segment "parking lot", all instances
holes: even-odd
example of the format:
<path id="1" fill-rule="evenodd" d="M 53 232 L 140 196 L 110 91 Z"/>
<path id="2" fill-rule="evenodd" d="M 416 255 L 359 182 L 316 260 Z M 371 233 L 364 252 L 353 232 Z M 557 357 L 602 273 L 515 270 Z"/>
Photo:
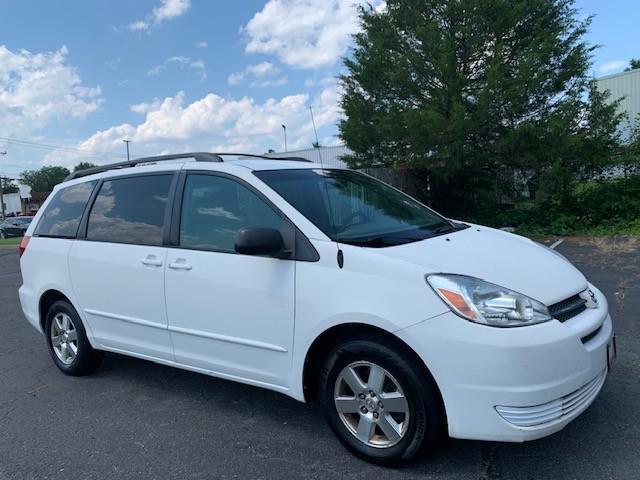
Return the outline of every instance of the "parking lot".
<path id="1" fill-rule="evenodd" d="M 640 251 L 640 238 L 623 238 L 594 241 L 580 238 L 564 240 L 556 249 L 570 258 L 608 297 L 617 335 L 618 359 L 598 399 L 582 416 L 554 436 L 526 444 L 506 444 L 448 440 L 430 455 L 401 469 L 385 469 L 362 462 L 343 449 L 330 431 L 316 406 L 302 404 L 276 393 L 116 355 L 108 355 L 96 375 L 80 378 L 66 377 L 56 369 L 50 359 L 43 340 L 22 317 L 17 296 L 20 277 L 16 247 L 0 247 L 0 479 L 59 478 L 98 479 L 119 478 L 241 478 L 343 478 L 382 479 L 405 478 L 452 479 L 640 479 Z"/>

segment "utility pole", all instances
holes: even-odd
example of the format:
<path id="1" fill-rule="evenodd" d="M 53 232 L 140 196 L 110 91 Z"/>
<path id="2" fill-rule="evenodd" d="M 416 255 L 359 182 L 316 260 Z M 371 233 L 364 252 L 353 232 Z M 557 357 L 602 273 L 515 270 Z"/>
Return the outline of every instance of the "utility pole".
<path id="1" fill-rule="evenodd" d="M 282 124 L 281 127 L 282 125 L 284 136 L 284 142 L 285 152 L 289 151 L 288 150 L 287 145 L 287 138 L 286 129 L 286 125 Z"/>
<path id="2" fill-rule="evenodd" d="M 126 144 L 127 160 L 128 162 L 130 159 L 129 150 L 129 146 L 130 140 L 124 140 L 122 141 Z"/>
<path id="3" fill-rule="evenodd" d="M 6 217 L 5 214 L 4 193 L 4 186 L 5 178 L 0 176 L 0 197 L 1 213 L 2 221 L 4 221 Z M 0 155 L 4 156 L 8 155 L 6 151 L 2 151 L 4 152 L 0 152 Z"/>

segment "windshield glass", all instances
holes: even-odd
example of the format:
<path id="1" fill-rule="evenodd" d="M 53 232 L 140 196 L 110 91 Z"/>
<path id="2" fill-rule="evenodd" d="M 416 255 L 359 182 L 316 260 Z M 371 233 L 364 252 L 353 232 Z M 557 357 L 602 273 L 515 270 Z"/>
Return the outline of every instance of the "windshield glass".
<path id="1" fill-rule="evenodd" d="M 382 247 L 407 243 L 456 230 L 461 228 L 404 194 L 371 177 L 349 170 L 292 169 L 290 170 L 256 171 L 255 175 L 263 181 L 334 241 L 373 247 Z"/>

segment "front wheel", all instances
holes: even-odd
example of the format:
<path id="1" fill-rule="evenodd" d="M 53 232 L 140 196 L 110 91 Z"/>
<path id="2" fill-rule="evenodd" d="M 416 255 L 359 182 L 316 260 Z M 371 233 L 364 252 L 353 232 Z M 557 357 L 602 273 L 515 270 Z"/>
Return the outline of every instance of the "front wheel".
<path id="1" fill-rule="evenodd" d="M 55 364 L 63 373 L 74 376 L 86 375 L 93 372 L 101 363 L 104 353 L 92 348 L 87 338 L 84 327 L 77 313 L 71 304 L 65 301 L 57 301 L 50 308 L 47 315 L 45 327 L 45 333 L 50 354 Z"/>
<path id="2" fill-rule="evenodd" d="M 320 389 L 322 406 L 329 424 L 342 443 L 355 454 L 373 463 L 392 464 L 411 459 L 424 447 L 432 445 L 442 431 L 444 416 L 439 395 L 435 386 L 422 369 L 415 365 L 402 349 L 386 345 L 375 339 L 367 340 L 350 340 L 339 345 L 329 357 L 322 372 Z"/>

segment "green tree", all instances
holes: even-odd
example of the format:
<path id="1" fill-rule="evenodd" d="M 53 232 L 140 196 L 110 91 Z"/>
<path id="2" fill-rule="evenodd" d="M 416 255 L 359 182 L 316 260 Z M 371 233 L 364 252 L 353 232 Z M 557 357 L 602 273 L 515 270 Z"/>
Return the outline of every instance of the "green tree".
<path id="1" fill-rule="evenodd" d="M 355 47 L 351 56 L 344 61 L 348 72 L 340 78 L 345 93 L 341 102 L 346 116 L 339 124 L 340 136 L 355 153 L 347 161 L 353 166 L 409 167 L 428 178 L 429 196 L 425 199 L 447 214 L 479 216 L 507 198 L 518 195 L 513 173 L 520 173 L 532 194 L 559 201 L 566 197 L 576 168 L 584 174 L 601 163 L 587 147 L 595 148 L 598 156 L 607 155 L 616 142 L 615 133 L 608 128 L 618 121 L 614 111 L 606 107 L 606 95 L 592 88 L 589 76 L 592 54 L 595 48 L 583 40 L 592 18 L 581 19 L 571 0 L 389 0 L 382 12 L 365 5 L 360 11 L 361 32 L 355 35 Z M 554 180 L 555 189 L 544 188 L 550 178 Z M 607 125 L 596 132 L 591 130 L 595 123 Z"/>
<path id="2" fill-rule="evenodd" d="M 96 167 L 97 165 L 90 162 L 86 162 L 84 161 L 79 163 L 74 167 L 73 172 L 77 172 L 78 171 Z"/>
<path id="3" fill-rule="evenodd" d="M 20 182 L 31 187 L 32 191 L 37 192 L 49 192 L 53 190 L 54 186 L 63 181 L 70 173 L 67 168 L 59 166 L 45 166 L 37 170 L 30 170 L 22 172 L 20 178 Z"/>
<path id="4" fill-rule="evenodd" d="M 2 183 L 3 190 L 4 194 L 14 193 L 18 193 L 19 189 L 11 179 L 5 178 L 0 178 L 0 180 Z"/>
<path id="5" fill-rule="evenodd" d="M 629 66 L 624 69 L 624 71 L 631 71 L 636 69 L 640 69 L 640 59 L 632 58 L 629 63 Z"/>

